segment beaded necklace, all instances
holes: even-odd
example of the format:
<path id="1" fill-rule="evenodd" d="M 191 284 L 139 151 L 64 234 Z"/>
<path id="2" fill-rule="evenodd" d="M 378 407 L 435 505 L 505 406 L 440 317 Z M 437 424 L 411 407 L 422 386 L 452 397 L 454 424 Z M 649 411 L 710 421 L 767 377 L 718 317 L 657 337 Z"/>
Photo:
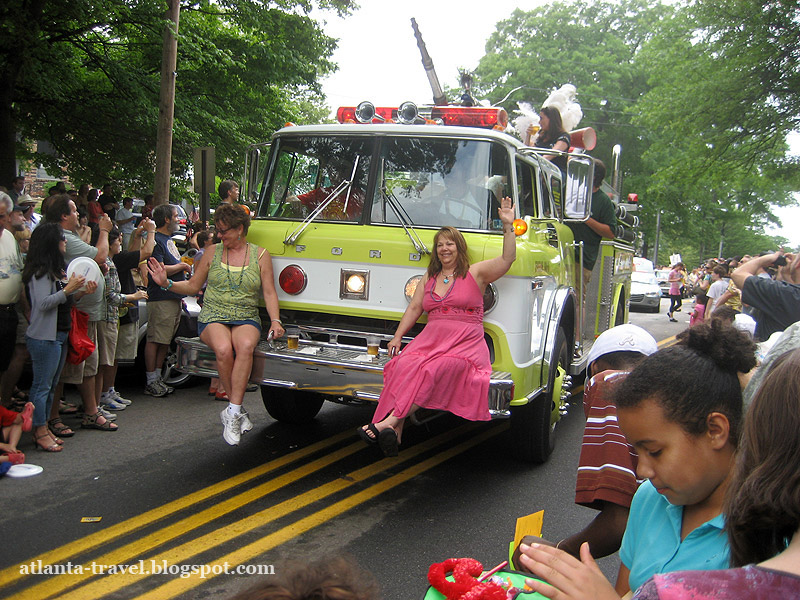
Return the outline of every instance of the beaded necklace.
<path id="1" fill-rule="evenodd" d="M 455 286 L 455 279 L 453 285 L 448 288 L 444 296 L 438 297 L 434 295 L 435 283 L 435 278 L 433 279 L 434 283 L 430 291 L 430 295 L 433 301 L 438 302 L 443 302 L 449 295 Z"/>
<path id="2" fill-rule="evenodd" d="M 243 279 L 243 275 L 247 265 L 243 264 L 239 272 L 238 281 L 234 286 L 231 276 L 230 265 L 225 261 L 223 255 L 223 263 L 225 266 L 225 270 L 227 274 L 227 278 L 231 289 L 239 290 Z M 245 244 L 246 253 L 243 262 L 245 262 L 247 253 L 249 252 L 249 244 Z M 224 250 L 228 253 L 228 258 L 230 258 L 230 251 L 223 246 Z"/>

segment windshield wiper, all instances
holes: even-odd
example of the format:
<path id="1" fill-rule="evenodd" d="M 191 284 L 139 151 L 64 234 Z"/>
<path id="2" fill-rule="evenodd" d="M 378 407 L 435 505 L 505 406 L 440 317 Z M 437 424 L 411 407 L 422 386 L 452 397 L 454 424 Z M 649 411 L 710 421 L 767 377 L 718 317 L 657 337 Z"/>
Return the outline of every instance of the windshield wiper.
<path id="1" fill-rule="evenodd" d="M 294 245 L 300 236 L 308 226 L 320 214 L 346 189 L 347 195 L 345 200 L 343 212 L 346 214 L 347 205 L 349 201 L 352 182 L 354 178 L 358 162 L 360 157 L 357 155 L 354 161 L 352 174 L 350 180 L 344 180 L 331 191 L 325 198 L 301 223 L 283 242 L 287 245 Z"/>
<path id="2" fill-rule="evenodd" d="M 387 189 L 385 181 L 381 185 L 381 193 L 384 199 L 392 209 L 413 245 L 415 249 L 418 253 L 427 254 L 431 253 L 419 237 L 412 224 L 412 220 L 405 209 L 392 192 Z"/>

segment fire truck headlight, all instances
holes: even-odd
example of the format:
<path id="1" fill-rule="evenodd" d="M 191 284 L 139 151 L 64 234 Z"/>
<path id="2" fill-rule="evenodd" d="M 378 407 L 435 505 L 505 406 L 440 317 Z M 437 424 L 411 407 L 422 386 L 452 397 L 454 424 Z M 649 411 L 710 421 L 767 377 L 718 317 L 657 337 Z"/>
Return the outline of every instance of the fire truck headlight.
<path id="1" fill-rule="evenodd" d="M 282 270 L 279 276 L 279 286 L 286 294 L 296 295 L 302 292 L 305 288 L 307 284 L 307 276 L 301 267 L 293 264 L 286 267 Z"/>
<path id="2" fill-rule="evenodd" d="M 526 233 L 528 228 L 527 223 L 522 219 L 516 219 L 513 221 L 513 225 L 514 231 L 516 236 L 520 236 Z"/>
<path id="3" fill-rule="evenodd" d="M 406 300 L 410 303 L 418 285 L 422 279 L 423 275 L 415 275 L 408 279 L 404 287 L 404 293 Z"/>
<path id="4" fill-rule="evenodd" d="M 496 306 L 498 299 L 498 291 L 494 283 L 490 283 L 485 289 L 483 297 L 484 309 L 484 314 L 488 313 Z"/>
<path id="5" fill-rule="evenodd" d="M 367 300 L 369 289 L 369 271 L 365 270 L 342 269 L 340 280 L 340 298 L 345 299 L 352 299 Z"/>

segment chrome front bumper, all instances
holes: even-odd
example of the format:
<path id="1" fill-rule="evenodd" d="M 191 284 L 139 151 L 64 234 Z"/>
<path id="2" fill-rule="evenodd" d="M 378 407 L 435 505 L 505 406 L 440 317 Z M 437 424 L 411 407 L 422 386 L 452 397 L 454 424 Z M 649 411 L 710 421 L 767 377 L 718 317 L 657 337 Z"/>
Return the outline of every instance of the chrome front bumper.
<path id="1" fill-rule="evenodd" d="M 365 353 L 366 344 L 362 347 L 335 343 L 301 339 L 298 350 L 289 350 L 284 340 L 269 342 L 262 340 L 255 349 L 250 381 L 257 384 L 313 392 L 329 396 L 378 401 L 383 387 L 383 368 L 390 358 L 382 348 L 377 358 L 370 357 Z M 216 358 L 212 350 L 198 338 L 177 337 L 178 352 L 176 368 L 182 372 L 205 377 L 217 377 Z M 510 404 L 514 394 L 514 383 L 509 372 L 492 372 L 487 401 L 492 418 L 505 418 L 510 416 Z"/>

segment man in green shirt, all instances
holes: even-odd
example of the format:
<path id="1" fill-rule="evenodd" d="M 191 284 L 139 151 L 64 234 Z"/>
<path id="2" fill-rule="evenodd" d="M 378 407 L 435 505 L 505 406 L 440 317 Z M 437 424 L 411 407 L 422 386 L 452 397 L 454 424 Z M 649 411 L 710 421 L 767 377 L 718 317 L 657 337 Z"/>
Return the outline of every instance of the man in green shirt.
<path id="1" fill-rule="evenodd" d="M 593 191 L 591 205 L 591 215 L 584 223 L 570 223 L 576 242 L 583 241 L 583 272 L 584 294 L 591 278 L 591 274 L 599 254 L 600 241 L 604 238 L 615 238 L 614 229 L 616 225 L 616 214 L 615 207 L 612 201 L 600 188 L 606 174 L 606 167 L 602 161 L 596 159 L 594 168 Z M 579 249 L 576 248 L 576 261 L 580 258 Z"/>

